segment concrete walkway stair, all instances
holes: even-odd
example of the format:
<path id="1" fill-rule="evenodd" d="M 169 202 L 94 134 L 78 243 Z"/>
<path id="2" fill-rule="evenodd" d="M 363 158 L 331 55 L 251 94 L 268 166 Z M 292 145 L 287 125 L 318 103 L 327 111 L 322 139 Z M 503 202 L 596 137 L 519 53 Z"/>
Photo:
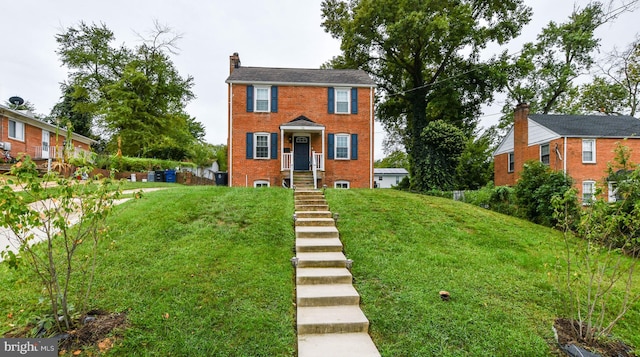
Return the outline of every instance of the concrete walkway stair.
<path id="1" fill-rule="evenodd" d="M 313 177 L 313 173 L 310 171 L 293 171 L 293 185 L 299 190 L 305 190 L 314 189 Z"/>
<path id="2" fill-rule="evenodd" d="M 296 290 L 298 342 L 298 357 L 327 356 L 337 357 L 342 356 L 381 356 L 368 334 L 369 323 L 359 306 L 360 298 L 352 283 L 352 276 L 347 267 L 349 263 L 345 257 L 337 228 L 321 191 L 310 189 L 302 189 L 296 184 L 295 198 L 296 212 L 295 230 L 296 234 Z"/>

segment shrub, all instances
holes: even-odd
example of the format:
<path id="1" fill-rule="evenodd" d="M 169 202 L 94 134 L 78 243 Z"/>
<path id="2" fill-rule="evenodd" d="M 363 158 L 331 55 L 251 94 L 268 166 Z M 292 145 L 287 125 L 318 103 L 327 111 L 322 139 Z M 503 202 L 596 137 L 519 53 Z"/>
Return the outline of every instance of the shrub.
<path id="1" fill-rule="evenodd" d="M 554 196 L 564 196 L 566 192 L 572 188 L 573 180 L 562 172 L 556 172 L 540 162 L 530 161 L 525 164 L 520 178 L 514 188 L 514 192 L 519 214 L 531 221 L 540 224 L 553 227 L 557 224 L 557 220 L 553 216 L 554 210 L 550 202 Z M 577 203 L 569 210 L 571 215 L 577 215 L 579 211 L 579 207 Z"/>

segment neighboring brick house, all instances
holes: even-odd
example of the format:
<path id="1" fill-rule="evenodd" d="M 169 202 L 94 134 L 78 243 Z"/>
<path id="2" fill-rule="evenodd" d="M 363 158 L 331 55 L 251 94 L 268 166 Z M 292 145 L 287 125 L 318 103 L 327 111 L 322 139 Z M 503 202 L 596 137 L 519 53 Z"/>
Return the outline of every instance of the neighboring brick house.
<path id="1" fill-rule="evenodd" d="M 364 71 L 354 70 L 241 67 L 238 53 L 230 56 L 230 75 L 227 79 L 229 101 L 228 124 L 228 173 L 230 186 L 293 186 L 293 171 L 312 173 L 317 187 L 373 188 L 374 98 L 375 83 Z"/>
<path id="2" fill-rule="evenodd" d="M 9 151 L 12 157 L 17 157 L 23 154 L 29 155 L 34 160 L 39 160 L 54 159 L 58 157 L 66 137 L 67 133 L 65 129 L 59 129 L 55 126 L 35 118 L 31 113 L 24 111 L 16 110 L 0 105 L 0 148 L 4 151 Z M 96 141 L 75 133 L 71 136 L 75 154 L 90 150 L 90 145 Z"/>
<path id="3" fill-rule="evenodd" d="M 515 184 L 523 168 L 524 163 L 531 160 L 539 160 L 554 170 L 565 172 L 575 180 L 577 188 L 583 201 L 587 201 L 592 198 L 597 184 L 601 185 L 611 201 L 615 200 L 615 182 L 607 182 L 607 165 L 614 162 L 615 155 L 614 150 L 620 142 L 631 149 L 631 162 L 640 163 L 640 119 L 628 116 L 582 115 L 551 115 L 529 114 L 529 105 L 520 103 L 514 111 L 514 124 L 494 153 L 494 182 L 496 186 L 511 186 Z"/>

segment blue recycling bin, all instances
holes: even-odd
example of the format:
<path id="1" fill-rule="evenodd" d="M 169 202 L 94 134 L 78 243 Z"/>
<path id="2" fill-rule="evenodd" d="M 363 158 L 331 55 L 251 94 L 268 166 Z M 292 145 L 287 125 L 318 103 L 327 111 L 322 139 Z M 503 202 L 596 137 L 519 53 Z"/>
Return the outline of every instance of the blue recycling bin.
<path id="1" fill-rule="evenodd" d="M 175 183 L 176 181 L 176 171 L 174 170 L 166 170 L 165 173 L 165 181 L 168 182 Z"/>

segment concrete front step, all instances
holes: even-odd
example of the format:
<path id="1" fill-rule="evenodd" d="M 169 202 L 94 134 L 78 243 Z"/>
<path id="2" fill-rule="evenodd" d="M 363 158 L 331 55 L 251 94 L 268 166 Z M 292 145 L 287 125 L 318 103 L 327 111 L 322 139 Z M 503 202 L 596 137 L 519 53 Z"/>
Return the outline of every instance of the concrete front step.
<path id="1" fill-rule="evenodd" d="M 338 229 L 334 226 L 300 226 L 296 225 L 295 230 L 295 234 L 296 238 L 339 238 L 339 233 Z"/>
<path id="2" fill-rule="evenodd" d="M 298 267 L 296 270 L 296 284 L 299 285 L 326 284 L 348 284 L 352 283 L 352 274 L 345 268 L 302 268 Z"/>
<path id="3" fill-rule="evenodd" d="M 324 267 L 337 268 L 346 268 L 346 258 L 344 254 L 340 252 L 301 252 L 295 254 L 298 259 L 297 266 L 301 268 L 320 268 Z"/>
<path id="4" fill-rule="evenodd" d="M 307 218 L 295 216 L 297 217 L 295 224 L 297 226 L 335 226 L 335 222 L 333 218 Z"/>
<path id="5" fill-rule="evenodd" d="M 323 198 L 311 198 L 306 197 L 302 198 L 297 198 L 294 200 L 294 204 L 297 205 L 320 205 L 327 204 L 327 201 Z"/>
<path id="6" fill-rule="evenodd" d="M 298 335 L 311 334 L 344 333 L 368 332 L 369 322 L 361 310 L 358 305 L 347 305 L 345 306 L 302 307 L 297 307 L 297 321 Z"/>
<path id="7" fill-rule="evenodd" d="M 296 211 L 295 213 L 297 218 L 332 218 L 332 213 L 329 211 Z"/>
<path id="8" fill-rule="evenodd" d="M 326 306 L 358 305 L 360 301 L 360 296 L 350 282 L 347 284 L 334 284 L 312 285 L 301 285 L 297 287 L 297 307 Z"/>
<path id="9" fill-rule="evenodd" d="M 301 335 L 298 338 L 298 357 L 325 357 L 329 356 L 334 357 L 380 357 L 381 355 L 367 333 L 343 333 L 339 334 Z"/>
<path id="10" fill-rule="evenodd" d="M 297 205 L 296 203 L 295 207 L 295 211 L 328 211 L 330 207 L 326 204 L 318 205 Z"/>
<path id="11" fill-rule="evenodd" d="M 295 242 L 296 246 L 296 253 L 313 252 L 342 252 L 343 246 L 339 238 L 297 238 Z"/>

